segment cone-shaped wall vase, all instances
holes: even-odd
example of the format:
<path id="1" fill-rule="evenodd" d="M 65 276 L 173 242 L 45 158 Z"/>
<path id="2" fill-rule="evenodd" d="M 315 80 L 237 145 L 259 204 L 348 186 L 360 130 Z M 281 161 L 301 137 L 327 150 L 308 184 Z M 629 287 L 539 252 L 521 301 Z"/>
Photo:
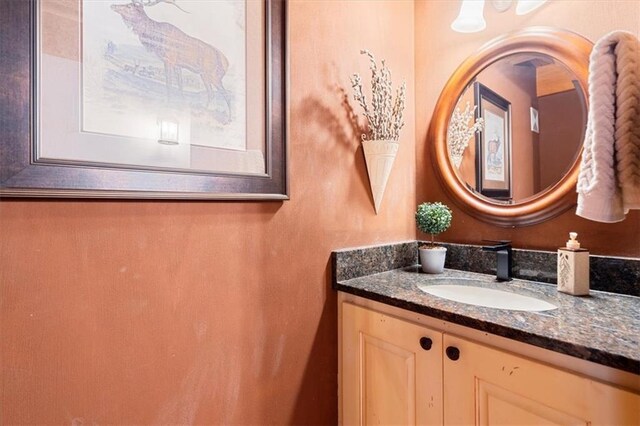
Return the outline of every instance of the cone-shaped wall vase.
<path id="1" fill-rule="evenodd" d="M 387 183 L 393 164 L 399 148 L 399 143 L 391 141 L 372 140 L 362 142 L 370 185 L 372 192 L 376 215 L 379 211 Z"/>

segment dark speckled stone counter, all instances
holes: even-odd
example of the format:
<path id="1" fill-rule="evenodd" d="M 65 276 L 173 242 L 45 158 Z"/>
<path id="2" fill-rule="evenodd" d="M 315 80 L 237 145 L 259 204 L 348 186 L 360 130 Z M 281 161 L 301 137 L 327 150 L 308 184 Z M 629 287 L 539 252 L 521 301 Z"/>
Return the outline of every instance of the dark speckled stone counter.
<path id="1" fill-rule="evenodd" d="M 588 297 L 577 297 L 557 292 L 555 285 L 517 279 L 506 283 L 496 282 L 493 276 L 447 269 L 444 274 L 434 275 L 422 273 L 419 266 L 406 266 L 393 270 L 354 277 L 336 276 L 334 283 L 335 289 L 436 318 L 533 345 L 640 375 L 640 297 L 594 291 Z M 419 284 L 436 284 L 438 279 L 447 277 L 456 278 L 471 278 L 478 281 L 474 285 L 536 297 L 557 305 L 558 309 L 540 312 L 515 311 L 483 307 L 460 303 L 427 294 L 418 288 Z M 459 285 L 469 285 L 468 281 L 460 280 Z"/>

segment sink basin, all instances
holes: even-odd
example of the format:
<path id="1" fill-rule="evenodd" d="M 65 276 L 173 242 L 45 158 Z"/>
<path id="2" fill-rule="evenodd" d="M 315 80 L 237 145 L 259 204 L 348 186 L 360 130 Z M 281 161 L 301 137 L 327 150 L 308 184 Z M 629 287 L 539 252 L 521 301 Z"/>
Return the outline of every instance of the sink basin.
<path id="1" fill-rule="evenodd" d="M 501 309 L 523 311 L 545 311 L 558 308 L 556 306 L 546 301 L 532 297 L 504 291 L 471 285 L 449 284 L 462 281 L 473 283 L 475 280 L 465 279 L 451 279 L 446 278 L 430 280 L 434 284 L 424 284 L 418 285 L 419 289 L 424 292 L 435 296 L 454 301 L 473 305 Z"/>

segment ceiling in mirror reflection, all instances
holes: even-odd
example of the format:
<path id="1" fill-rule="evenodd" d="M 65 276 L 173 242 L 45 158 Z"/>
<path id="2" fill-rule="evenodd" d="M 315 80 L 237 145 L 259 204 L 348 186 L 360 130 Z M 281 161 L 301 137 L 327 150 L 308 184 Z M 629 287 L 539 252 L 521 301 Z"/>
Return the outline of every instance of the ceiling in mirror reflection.
<path id="1" fill-rule="evenodd" d="M 540 53 L 518 53 L 506 56 L 492 63 L 477 74 L 460 94 L 455 108 L 450 118 L 447 139 L 449 158 L 460 180 L 478 195 L 497 203 L 516 204 L 530 199 L 552 187 L 568 173 L 579 155 L 586 125 L 587 113 L 586 100 L 575 75 L 564 65 L 550 56 Z"/>

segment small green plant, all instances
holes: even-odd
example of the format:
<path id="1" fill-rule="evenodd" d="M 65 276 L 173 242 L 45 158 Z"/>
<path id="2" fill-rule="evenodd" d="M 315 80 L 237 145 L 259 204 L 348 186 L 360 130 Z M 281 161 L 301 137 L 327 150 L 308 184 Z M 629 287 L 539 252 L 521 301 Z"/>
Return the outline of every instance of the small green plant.
<path id="1" fill-rule="evenodd" d="M 419 205 L 415 214 L 416 223 L 419 230 L 425 233 L 431 234 L 431 242 L 429 248 L 435 247 L 434 239 L 436 235 L 445 231 L 450 227 L 452 218 L 452 212 L 447 206 L 439 202 L 431 203 L 426 202 Z"/>

